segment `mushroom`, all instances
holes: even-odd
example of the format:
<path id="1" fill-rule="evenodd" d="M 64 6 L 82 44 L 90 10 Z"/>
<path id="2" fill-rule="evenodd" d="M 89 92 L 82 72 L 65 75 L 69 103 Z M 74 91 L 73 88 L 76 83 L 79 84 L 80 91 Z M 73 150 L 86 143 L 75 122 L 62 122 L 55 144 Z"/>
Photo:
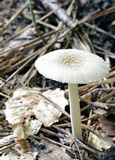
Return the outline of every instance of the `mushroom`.
<path id="1" fill-rule="evenodd" d="M 109 65 L 103 59 L 98 56 L 88 52 L 80 50 L 74 49 L 59 49 L 61 50 L 56 50 L 42 56 L 35 61 L 35 66 L 38 71 L 43 75 L 48 78 L 64 83 L 68 83 L 69 94 L 70 108 L 71 123 L 72 127 L 72 131 L 73 135 L 80 139 L 82 139 L 82 135 L 81 118 L 78 89 L 78 83 L 81 84 L 85 84 L 96 81 L 100 80 L 106 76 L 108 74 L 109 70 Z"/>

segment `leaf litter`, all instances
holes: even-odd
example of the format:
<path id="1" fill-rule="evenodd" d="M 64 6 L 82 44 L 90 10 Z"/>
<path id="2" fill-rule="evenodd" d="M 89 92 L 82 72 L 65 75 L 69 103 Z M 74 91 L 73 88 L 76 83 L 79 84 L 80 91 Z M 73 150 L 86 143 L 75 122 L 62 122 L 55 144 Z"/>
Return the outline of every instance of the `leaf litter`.
<path id="1" fill-rule="evenodd" d="M 114 156 L 113 152 L 115 147 L 114 140 L 114 113 L 115 111 L 114 106 L 115 98 L 114 100 L 115 90 L 114 86 L 115 80 L 115 72 L 114 61 L 115 57 L 114 40 L 115 39 L 114 34 L 114 10 L 115 12 L 114 1 L 94 1 L 91 4 L 89 0 L 83 1 L 80 0 L 78 4 L 74 0 L 72 1 L 67 0 L 66 2 L 58 1 L 53 1 L 53 9 L 52 6 L 52 1 L 48 1 L 30 0 L 33 8 L 33 12 L 30 12 L 29 3 L 25 1 L 19 0 L 15 3 L 15 1 L 11 0 L 8 2 L 4 0 L 0 2 L 0 35 L 0 47 L 0 96 L 1 98 L 0 103 L 0 149 L 1 159 L 25 159 L 59 159 L 81 159 L 103 159 L 114 160 Z M 49 100 L 50 90 L 47 88 L 55 89 L 60 87 L 67 93 L 68 93 L 66 84 L 59 84 L 54 81 L 45 79 L 45 78 L 38 74 L 33 65 L 37 57 L 47 53 L 49 51 L 62 48 L 74 48 L 86 50 L 97 54 L 107 61 L 111 65 L 111 70 L 107 78 L 101 81 L 87 85 L 79 86 L 81 110 L 82 114 L 82 121 L 83 141 L 80 141 L 71 134 L 71 129 L 69 117 L 69 107 L 67 106 L 60 109 L 63 96 L 61 95 L 60 99 L 53 95 L 57 95 L 57 90 L 51 93 L 54 98 Z M 21 96 L 22 92 L 20 92 L 19 100 L 15 97 L 13 101 L 14 93 L 20 89 L 25 90 L 29 89 L 32 91 L 37 86 L 44 87 L 49 93 L 43 96 L 43 90 L 36 98 L 28 99 L 25 95 Z M 49 123 L 45 118 L 44 113 L 39 113 L 39 108 L 43 110 L 42 106 L 44 106 L 46 113 L 51 115 Z M 10 107 L 11 116 L 8 111 L 8 121 L 7 121 L 3 111 Z M 24 153 L 20 145 L 27 147 L 28 153 Z M 14 133 L 19 138 L 20 146 L 18 142 L 14 136 Z M 14 101 L 19 104 L 16 109 L 13 104 Z M 54 116 L 52 110 L 58 111 L 58 114 Z M 7 105 L 7 101 L 11 104 L 5 109 L 5 102 Z M 39 104 L 36 108 L 32 106 L 36 106 L 35 102 Z M 59 103 L 55 103 L 55 99 L 57 99 Z M 55 153 L 59 150 L 60 151 L 58 155 Z M 53 143 L 53 145 L 50 153 L 50 148 Z M 60 16 L 60 11 L 62 11 L 62 16 Z M 71 24 L 67 21 L 71 19 Z M 24 104 L 20 103 L 22 99 Z M 59 8 L 56 12 L 57 5 Z M 45 108 L 50 108 L 50 111 Z M 33 18 L 30 17 L 34 14 Z M 38 101 L 39 97 L 41 101 Z M 30 138 L 30 133 L 32 137 Z"/>
<path id="2" fill-rule="evenodd" d="M 29 89 L 31 88 L 26 89 L 20 88 L 15 91 L 14 92 L 12 98 L 10 99 L 5 103 L 6 107 L 5 111 L 6 119 L 10 123 L 13 130 L 13 134 L 16 139 L 20 144 L 22 148 L 26 150 L 26 143 L 24 147 L 24 143 L 22 146 L 22 140 L 24 141 L 30 135 L 37 134 L 42 124 L 46 126 L 50 126 L 54 123 L 57 122 L 61 114 L 61 112 L 57 109 L 50 103 L 44 98 L 41 96 L 37 88 Z M 65 106 L 69 103 L 68 102 L 64 97 L 64 91 L 60 91 L 60 89 L 55 89 L 57 90 L 49 90 L 42 93 L 43 95 L 47 97 L 60 106 L 64 111 Z"/>

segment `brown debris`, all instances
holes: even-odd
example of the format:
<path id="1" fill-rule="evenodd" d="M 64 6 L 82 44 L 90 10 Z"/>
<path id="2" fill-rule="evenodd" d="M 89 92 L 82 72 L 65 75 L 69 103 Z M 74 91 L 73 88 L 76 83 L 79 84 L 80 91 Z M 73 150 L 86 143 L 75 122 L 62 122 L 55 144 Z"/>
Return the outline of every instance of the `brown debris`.
<path id="1" fill-rule="evenodd" d="M 110 150 L 105 151 L 96 149 L 94 146 L 90 147 L 89 142 L 91 134 L 96 136 L 101 143 L 101 140 L 105 142 L 111 146 L 115 146 L 113 139 L 112 139 L 115 135 L 114 117 L 115 107 L 115 69 L 114 62 L 115 58 L 114 49 L 114 22 L 115 6 L 113 6 L 113 1 L 98 1 L 94 0 L 91 5 L 88 0 L 84 1 L 84 5 L 85 9 L 79 9 L 81 1 L 77 4 L 75 0 L 70 1 L 68 0 L 64 1 L 60 0 L 48 1 L 34 0 L 32 6 L 33 8 L 34 18 L 32 19 L 28 2 L 20 0 L 16 2 L 13 0 L 1 0 L 0 3 L 0 152 L 1 156 L 5 153 L 7 157 L 7 152 L 15 154 L 19 159 L 22 152 L 15 148 L 17 144 L 12 136 L 13 133 L 11 127 L 6 120 L 4 112 L 5 108 L 5 103 L 12 95 L 15 90 L 21 87 L 39 87 L 43 89 L 55 88 L 59 87 L 66 91 L 68 85 L 49 81 L 36 72 L 34 65 L 35 60 L 40 56 L 53 50 L 65 48 L 75 48 L 89 51 L 100 56 L 109 63 L 111 69 L 109 75 L 104 79 L 100 81 L 86 85 L 79 86 L 80 99 L 82 119 L 82 125 L 83 141 L 81 141 L 71 135 L 71 127 L 70 122 L 69 107 L 66 105 L 66 111 L 64 111 L 58 122 L 49 127 L 42 127 L 38 134 L 32 136 L 31 139 L 20 139 L 20 144 L 30 152 L 30 154 L 34 154 L 34 159 L 53 159 L 60 160 L 61 158 L 69 160 L 76 158 L 76 157 L 82 160 L 93 158 L 98 160 L 103 158 L 103 154 L 107 154 Z M 50 101 L 54 106 L 60 109 L 55 103 Z M 66 93 L 67 100 L 69 98 L 67 91 Z M 36 150 L 38 151 L 39 155 L 36 154 Z"/>

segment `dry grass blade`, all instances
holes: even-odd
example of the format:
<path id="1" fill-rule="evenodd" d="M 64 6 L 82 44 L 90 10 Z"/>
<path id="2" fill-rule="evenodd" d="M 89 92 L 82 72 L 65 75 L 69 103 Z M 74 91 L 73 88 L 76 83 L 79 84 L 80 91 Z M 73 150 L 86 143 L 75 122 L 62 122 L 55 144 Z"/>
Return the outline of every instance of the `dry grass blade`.
<path id="1" fill-rule="evenodd" d="M 89 23 L 85 23 L 83 24 L 90 28 L 104 34 L 109 36 L 115 39 L 115 36 L 111 34 L 106 31 L 105 31 L 98 27 L 94 25 L 90 25 Z"/>
<path id="2" fill-rule="evenodd" d="M 10 25 L 15 18 L 27 7 L 28 3 L 27 1 L 22 7 L 21 5 L 21 8 L 17 11 L 16 12 L 10 19 L 5 26 L 4 30 L 5 29 L 7 29 L 8 25 Z"/>
<path id="3" fill-rule="evenodd" d="M 83 90 L 87 89 L 91 87 L 95 87 L 103 84 L 107 84 L 110 83 L 115 82 L 115 78 L 113 77 L 114 78 L 109 78 L 105 80 L 97 81 L 99 82 L 92 83 L 79 87 L 79 90 Z"/>
<path id="4" fill-rule="evenodd" d="M 84 23 L 88 21 L 90 21 L 94 19 L 96 19 L 102 16 L 115 12 L 115 6 L 112 6 L 112 7 L 105 9 L 105 10 L 90 16 L 86 17 L 85 17 L 77 22 L 79 23 L 77 24 L 81 24 Z"/>

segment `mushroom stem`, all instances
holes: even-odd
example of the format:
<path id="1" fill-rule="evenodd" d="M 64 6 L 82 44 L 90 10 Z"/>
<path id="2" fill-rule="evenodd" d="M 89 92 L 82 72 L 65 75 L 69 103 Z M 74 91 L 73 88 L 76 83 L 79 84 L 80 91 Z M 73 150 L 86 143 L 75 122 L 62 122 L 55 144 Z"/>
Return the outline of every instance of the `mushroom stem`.
<path id="1" fill-rule="evenodd" d="M 78 84 L 71 84 L 69 83 L 68 85 L 69 93 L 70 109 L 71 120 L 72 130 L 73 135 L 80 139 L 82 139 L 82 134 L 81 121 L 81 117 L 80 108 L 79 101 L 78 88 Z"/>

